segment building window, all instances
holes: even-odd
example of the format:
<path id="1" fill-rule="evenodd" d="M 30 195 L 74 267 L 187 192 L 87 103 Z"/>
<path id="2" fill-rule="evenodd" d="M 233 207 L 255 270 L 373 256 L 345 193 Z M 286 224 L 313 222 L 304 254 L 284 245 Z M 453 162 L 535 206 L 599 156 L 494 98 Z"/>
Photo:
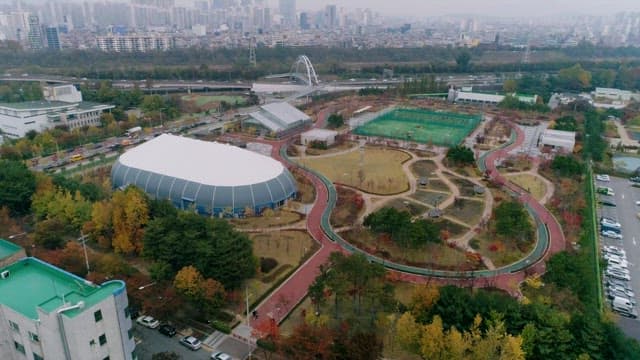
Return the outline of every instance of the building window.
<path id="1" fill-rule="evenodd" d="M 37 334 L 30 332 L 29 331 L 29 336 L 31 340 L 31 341 L 35 342 L 39 342 L 39 336 Z"/>
<path id="2" fill-rule="evenodd" d="M 26 354 L 25 349 L 23 345 L 15 341 L 14 340 L 14 345 L 16 350 L 21 353 L 24 354 Z"/>
<path id="3" fill-rule="evenodd" d="M 133 336 L 132 333 L 132 329 L 129 329 L 128 332 L 128 337 L 130 340 Z"/>
<path id="4" fill-rule="evenodd" d="M 99 344 L 102 346 L 107 343 L 107 338 L 105 334 L 101 334 L 103 335 L 100 335 L 99 340 Z"/>
<path id="5" fill-rule="evenodd" d="M 14 322 L 9 320 L 9 324 L 11 329 L 17 332 L 19 332 L 19 328 L 18 324 Z"/>
<path id="6" fill-rule="evenodd" d="M 41 356 L 35 353 L 33 353 L 33 359 L 36 360 L 43 360 L 45 359 Z"/>
<path id="7" fill-rule="evenodd" d="M 94 312 L 94 316 L 95 322 L 98 322 L 102 320 L 103 318 L 101 311 L 102 310 L 97 310 L 99 311 Z"/>

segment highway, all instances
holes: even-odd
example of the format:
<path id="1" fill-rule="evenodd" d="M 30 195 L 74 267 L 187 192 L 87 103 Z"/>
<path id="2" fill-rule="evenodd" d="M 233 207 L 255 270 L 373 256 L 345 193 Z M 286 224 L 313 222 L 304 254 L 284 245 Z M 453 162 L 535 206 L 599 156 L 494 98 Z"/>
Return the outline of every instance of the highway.
<path id="1" fill-rule="evenodd" d="M 607 206 L 599 206 L 598 211 L 598 222 L 601 216 L 605 216 L 617 219 L 622 226 L 623 240 L 616 240 L 600 236 L 601 243 L 605 245 L 613 245 L 623 247 L 626 252 L 631 278 L 630 284 L 636 295 L 636 301 L 640 304 L 640 247 L 637 246 L 640 242 L 640 221 L 637 215 L 640 211 L 640 206 L 636 206 L 636 201 L 640 201 L 640 188 L 632 187 L 628 179 L 611 177 L 611 182 L 596 181 L 596 186 L 606 186 L 610 187 L 614 190 L 615 194 L 614 198 L 617 206 L 613 207 Z M 626 334 L 640 341 L 640 321 L 636 319 L 632 319 L 624 317 L 620 317 L 618 323 Z"/>

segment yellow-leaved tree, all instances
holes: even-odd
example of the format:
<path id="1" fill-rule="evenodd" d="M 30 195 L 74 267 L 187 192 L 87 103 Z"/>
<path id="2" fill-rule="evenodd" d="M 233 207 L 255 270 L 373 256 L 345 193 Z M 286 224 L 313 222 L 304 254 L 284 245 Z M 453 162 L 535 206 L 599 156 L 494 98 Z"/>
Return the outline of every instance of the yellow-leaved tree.
<path id="1" fill-rule="evenodd" d="M 144 227 L 149 220 L 149 211 L 146 197 L 139 188 L 130 186 L 125 190 L 114 193 L 112 197 L 113 215 L 112 221 L 113 221 L 114 234 L 112 246 L 117 253 L 129 254 L 134 252 L 139 254 L 142 250 L 143 246 Z"/>

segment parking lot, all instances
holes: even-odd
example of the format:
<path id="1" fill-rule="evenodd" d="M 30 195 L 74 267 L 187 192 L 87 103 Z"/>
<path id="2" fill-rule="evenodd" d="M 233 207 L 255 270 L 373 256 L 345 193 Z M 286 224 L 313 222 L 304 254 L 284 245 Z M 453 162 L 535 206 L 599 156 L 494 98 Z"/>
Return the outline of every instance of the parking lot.
<path id="1" fill-rule="evenodd" d="M 601 186 L 606 186 L 612 188 L 615 194 L 614 196 L 598 195 L 597 196 L 614 199 L 616 206 L 598 206 L 598 221 L 603 216 L 615 219 L 620 223 L 621 227 L 622 240 L 607 238 L 609 237 L 600 236 L 601 245 L 610 245 L 617 246 L 625 250 L 628 263 L 628 268 L 631 280 L 628 283 L 635 293 L 635 300 L 640 303 L 640 271 L 638 271 L 638 264 L 640 264 L 640 249 L 638 245 L 640 242 L 640 219 L 637 214 L 640 213 L 640 206 L 636 205 L 636 201 L 640 201 L 640 188 L 631 187 L 632 182 L 625 178 L 621 178 L 611 177 L 609 182 L 601 181 L 596 181 L 596 187 Z M 634 319 L 621 316 L 618 323 L 625 333 L 630 336 L 640 340 L 640 320 Z M 640 309 L 640 305 L 636 305 L 636 310 Z"/>

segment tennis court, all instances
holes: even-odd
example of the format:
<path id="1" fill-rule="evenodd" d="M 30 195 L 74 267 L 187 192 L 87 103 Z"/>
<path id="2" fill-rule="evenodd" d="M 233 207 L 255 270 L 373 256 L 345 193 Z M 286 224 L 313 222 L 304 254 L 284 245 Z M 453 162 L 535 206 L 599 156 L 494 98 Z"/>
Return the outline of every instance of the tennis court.
<path id="1" fill-rule="evenodd" d="M 459 144 L 474 130 L 481 120 L 481 115 L 454 113 L 411 108 L 398 108 L 388 112 L 356 128 L 353 133 L 359 135 L 398 139 L 442 146 L 454 146 Z"/>

